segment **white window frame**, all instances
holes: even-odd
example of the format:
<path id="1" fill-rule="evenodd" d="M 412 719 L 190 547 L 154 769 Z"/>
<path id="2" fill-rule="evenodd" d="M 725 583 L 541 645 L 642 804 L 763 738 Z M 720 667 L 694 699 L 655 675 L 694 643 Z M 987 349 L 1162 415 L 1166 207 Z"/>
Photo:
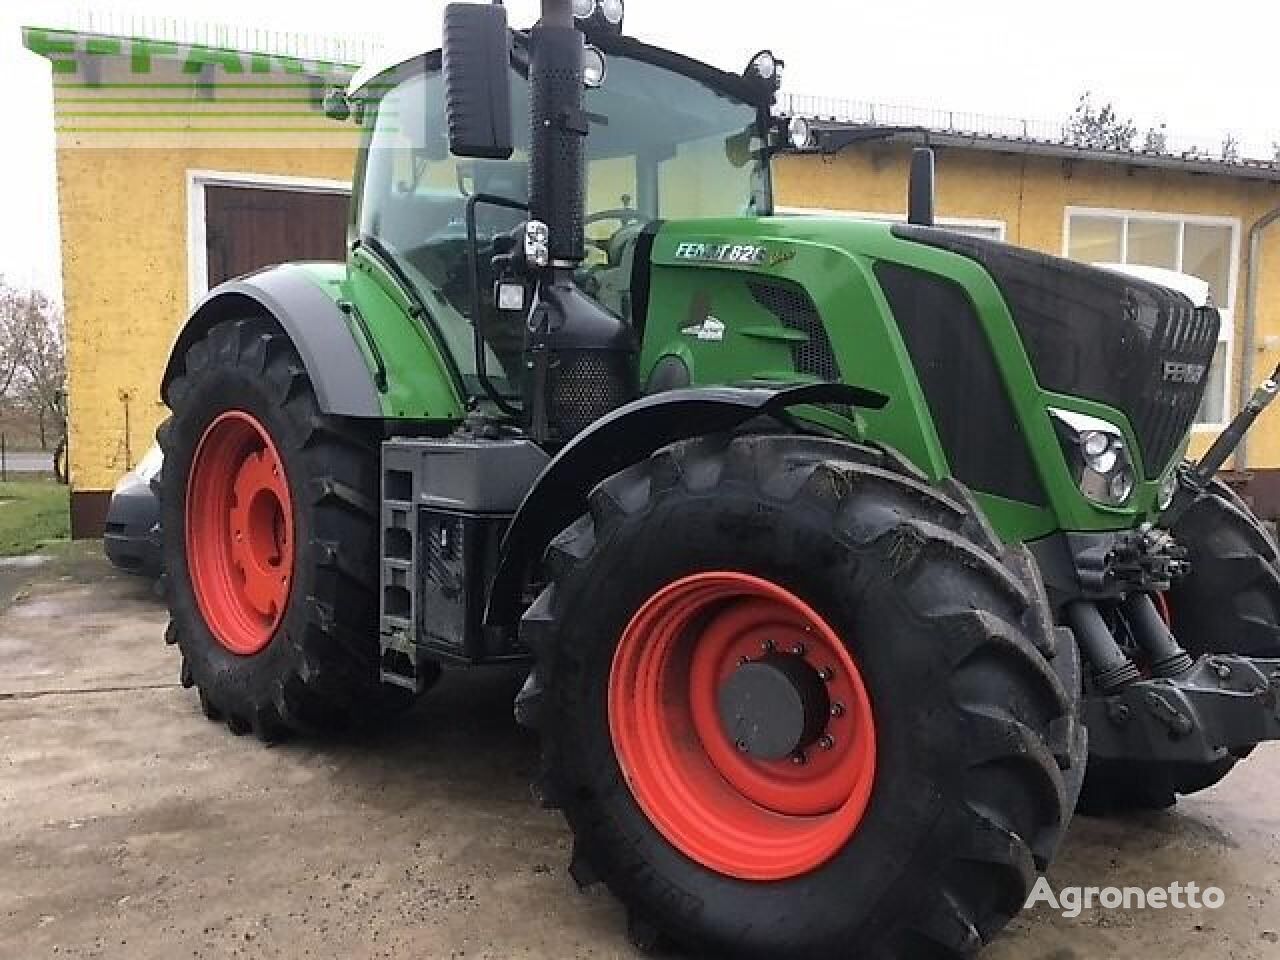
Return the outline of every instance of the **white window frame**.
<path id="1" fill-rule="evenodd" d="M 1198 422 L 1193 425 L 1193 433 L 1213 433 L 1221 431 L 1230 420 L 1233 392 L 1235 349 L 1235 314 L 1240 274 L 1242 224 L 1239 218 L 1142 210 L 1077 206 L 1069 206 L 1064 209 L 1062 253 L 1065 258 L 1070 254 L 1072 218 L 1080 217 L 1121 221 L 1121 263 L 1128 264 L 1129 221 L 1133 219 L 1179 224 L 1177 255 L 1177 268 L 1181 273 L 1184 258 L 1185 226 L 1190 225 L 1224 227 L 1231 229 L 1231 241 L 1227 304 L 1217 304 L 1222 318 L 1219 343 L 1225 344 L 1223 388 L 1224 392 L 1222 407 L 1224 419 L 1216 423 Z"/>
<path id="2" fill-rule="evenodd" d="M 188 170 L 186 176 L 188 214 L 187 227 L 188 279 L 189 307 L 193 310 L 209 291 L 208 245 L 206 188 L 210 186 L 269 190 L 349 196 L 352 192 L 352 182 L 348 181 L 296 176 L 202 170 Z"/>
<path id="3" fill-rule="evenodd" d="M 907 223 L 906 213 L 898 213 L 790 206 L 777 206 L 774 212 L 779 215 L 793 215 L 840 218 L 885 223 Z M 1007 223 L 1002 220 L 964 217 L 936 217 L 936 225 L 943 228 L 954 227 L 969 227 L 993 231 L 995 239 L 1002 242 L 1007 238 Z"/>

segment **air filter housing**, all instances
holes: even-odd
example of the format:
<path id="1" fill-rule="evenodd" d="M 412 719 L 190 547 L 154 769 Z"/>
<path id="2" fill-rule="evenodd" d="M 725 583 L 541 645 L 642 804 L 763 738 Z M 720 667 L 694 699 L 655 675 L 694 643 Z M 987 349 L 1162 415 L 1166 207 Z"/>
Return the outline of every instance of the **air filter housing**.
<path id="1" fill-rule="evenodd" d="M 530 428 L 536 441 L 550 448 L 567 443 L 605 415 L 633 400 L 637 395 L 635 338 L 628 323 L 580 291 L 567 274 L 564 279 L 544 284 L 540 289 L 539 301 L 532 312 L 526 354 L 525 409 L 531 412 Z"/>

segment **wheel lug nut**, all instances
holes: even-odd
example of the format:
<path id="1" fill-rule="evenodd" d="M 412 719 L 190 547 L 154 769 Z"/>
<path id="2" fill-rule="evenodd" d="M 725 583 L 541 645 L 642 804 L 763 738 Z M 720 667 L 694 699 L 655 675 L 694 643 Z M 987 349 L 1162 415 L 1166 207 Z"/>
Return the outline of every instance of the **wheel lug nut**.
<path id="1" fill-rule="evenodd" d="M 843 704 L 839 703 L 835 703 L 831 707 L 830 713 L 833 718 L 837 718 L 842 717 L 845 713 L 845 708 Z"/>
<path id="2" fill-rule="evenodd" d="M 799 766 L 807 763 L 807 758 L 803 751 L 797 751 L 792 755 L 791 760 L 792 764 Z"/>
<path id="3" fill-rule="evenodd" d="M 770 653 L 774 651 L 775 647 L 773 640 L 766 640 L 761 643 L 762 650 L 766 653 Z"/>
<path id="4" fill-rule="evenodd" d="M 741 656 L 738 660 L 738 666 L 745 666 L 751 662 L 750 658 L 746 656 Z"/>
<path id="5" fill-rule="evenodd" d="M 831 750 L 835 744 L 834 738 L 829 735 L 824 735 L 818 740 L 818 745 L 825 750 Z"/>
<path id="6" fill-rule="evenodd" d="M 807 650 L 803 644 L 797 643 L 792 648 L 792 654 L 796 656 L 803 656 Z"/>
<path id="7" fill-rule="evenodd" d="M 835 676 L 834 670 L 828 667 L 822 669 L 819 673 L 820 678 L 825 682 L 831 682 Z"/>

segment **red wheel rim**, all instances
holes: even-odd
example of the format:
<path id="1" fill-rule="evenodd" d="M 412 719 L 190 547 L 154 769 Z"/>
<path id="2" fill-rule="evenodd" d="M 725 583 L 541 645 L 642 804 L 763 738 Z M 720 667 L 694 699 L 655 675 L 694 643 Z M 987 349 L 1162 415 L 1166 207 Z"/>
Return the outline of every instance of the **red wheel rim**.
<path id="1" fill-rule="evenodd" d="M 188 565 L 198 605 L 205 621 L 220 645 L 235 655 L 252 656 L 267 648 L 285 615 L 294 569 L 294 539 L 292 502 L 283 462 L 272 439 L 256 418 L 242 411 L 230 411 L 219 416 L 206 430 L 196 451 L 188 481 L 186 503 L 186 548 Z"/>
<path id="2" fill-rule="evenodd" d="M 871 701 L 856 663 L 836 633 L 805 601 L 769 581 L 740 573 L 714 572 L 685 577 L 655 594 L 633 617 L 616 648 L 610 677 L 608 707 L 611 736 L 621 769 L 637 802 L 655 827 L 684 855 L 721 874 L 746 880 L 775 881 L 802 875 L 822 866 L 844 847 L 860 825 L 870 801 L 876 765 L 876 739 Z M 789 759 L 769 760 L 746 754 L 724 729 L 719 710 L 719 691 L 744 660 L 753 662 L 767 656 L 796 656 L 823 678 L 831 706 L 823 736 Z"/>

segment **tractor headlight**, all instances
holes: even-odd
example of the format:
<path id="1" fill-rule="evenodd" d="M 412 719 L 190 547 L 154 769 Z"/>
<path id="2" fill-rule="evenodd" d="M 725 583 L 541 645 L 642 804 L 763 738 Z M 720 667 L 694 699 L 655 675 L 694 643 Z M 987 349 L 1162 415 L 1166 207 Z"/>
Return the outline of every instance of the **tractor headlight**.
<path id="1" fill-rule="evenodd" d="M 579 27 L 590 37 L 601 33 L 611 35 L 621 34 L 625 11 L 624 0 L 572 0 L 572 10 L 574 18 L 579 22 Z"/>
<path id="2" fill-rule="evenodd" d="M 615 27 L 619 27 L 623 21 L 624 15 L 624 4 L 623 0 L 600 0 L 600 11 L 606 21 L 611 25 Z"/>
<path id="3" fill-rule="evenodd" d="M 583 74 L 585 87 L 591 89 L 602 87 L 607 76 L 607 60 L 604 53 L 598 48 L 592 45 L 587 45 L 584 49 L 584 67 Z"/>
<path id="4" fill-rule="evenodd" d="M 1130 499 L 1138 485 L 1130 453 L 1120 428 L 1105 420 L 1067 410 L 1051 409 L 1050 413 L 1081 492 L 1092 501 L 1108 506 L 1124 506 Z"/>
<path id="5" fill-rule="evenodd" d="M 784 62 L 778 58 L 770 50 L 762 50 L 753 57 L 744 72 L 744 76 L 750 80 L 763 84 L 776 91 L 781 87 Z"/>
<path id="6" fill-rule="evenodd" d="M 788 136 L 792 147 L 797 150 L 805 150 L 813 147 L 815 139 L 813 128 L 809 120 L 804 117 L 796 116 L 790 119 L 788 127 Z"/>

